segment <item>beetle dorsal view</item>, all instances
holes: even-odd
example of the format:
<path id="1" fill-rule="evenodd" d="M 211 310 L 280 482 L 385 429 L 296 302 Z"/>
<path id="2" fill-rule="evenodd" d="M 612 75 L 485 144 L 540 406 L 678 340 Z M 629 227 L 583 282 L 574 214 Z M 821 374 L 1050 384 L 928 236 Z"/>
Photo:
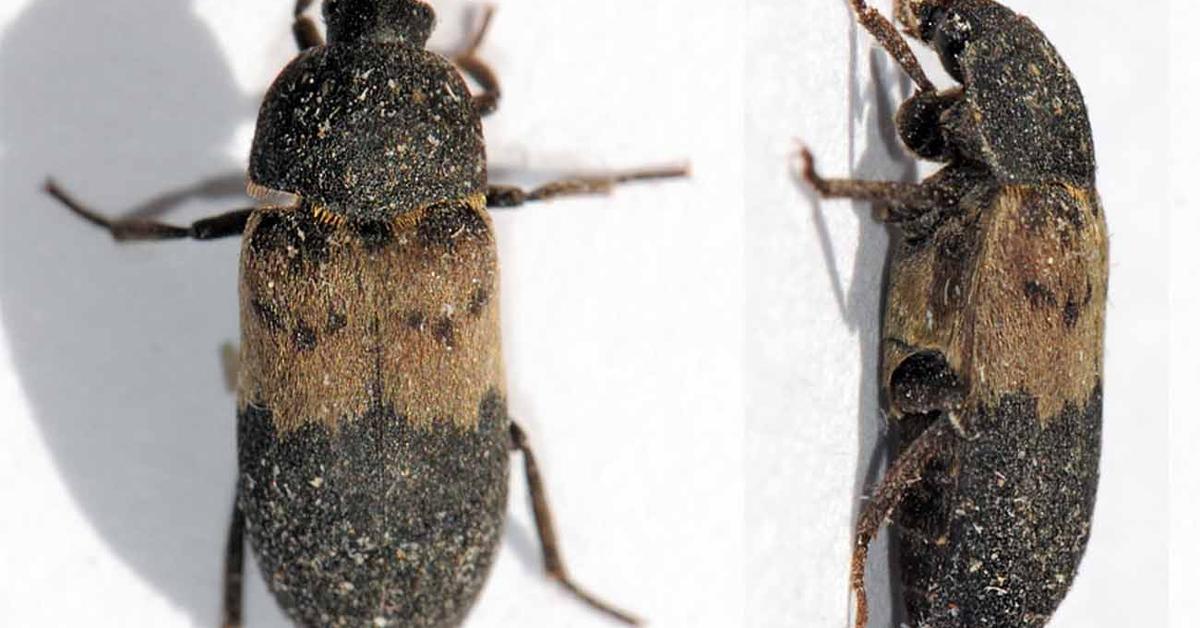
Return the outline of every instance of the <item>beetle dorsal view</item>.
<path id="1" fill-rule="evenodd" d="M 895 27 L 861 0 L 850 0 L 859 22 L 894 57 L 918 88 L 896 113 L 897 134 L 917 156 L 946 163 L 943 168 L 920 183 L 826 179 L 817 174 L 811 154 L 803 152 L 805 178 L 824 197 L 872 201 L 894 230 L 883 325 L 881 377 L 887 412 L 899 437 L 899 453 L 859 514 L 851 572 L 858 628 L 866 627 L 869 607 L 865 579 L 866 554 L 875 535 L 889 519 L 898 533 L 900 587 L 909 624 L 922 628 L 1032 628 L 1046 624 L 1071 585 L 1089 537 L 1099 466 L 1104 318 L 1108 271 L 1106 225 L 1094 184 L 1095 163 L 1087 113 L 1077 84 L 1054 48 L 1031 21 L 990 0 L 897 0 L 896 13 L 906 32 L 934 49 L 958 86 L 938 92 Z"/>
<path id="2" fill-rule="evenodd" d="M 303 626 L 451 627 L 462 624 L 483 586 L 497 551 L 506 510 L 510 453 L 521 453 L 546 574 L 579 600 L 618 621 L 635 624 L 637 618 L 581 588 L 566 571 L 537 464 L 524 431 L 508 416 L 500 331 L 499 266 L 488 207 L 510 207 L 565 195 L 605 193 L 618 183 L 686 175 L 686 168 L 670 167 L 554 181 L 533 190 L 489 184 L 480 118 L 494 109 L 500 92 L 493 71 L 476 54 L 491 16 L 488 11 L 469 47 L 450 60 L 424 49 L 435 19 L 430 5 L 412 0 L 326 0 L 329 45 L 304 12 L 312 0 L 298 0 L 293 31 L 301 53 L 277 77 L 261 106 L 250 157 L 248 190 L 258 198 L 283 202 L 233 211 L 183 227 L 141 218 L 110 221 L 48 182 L 47 191 L 81 217 L 105 229 L 117 240 L 205 239 L 242 236 L 240 295 L 242 341 L 238 378 L 238 482 L 226 551 L 223 626 L 242 625 L 243 540 L 247 538 L 271 592 L 290 619 Z M 480 87 L 473 95 L 460 71 Z"/>

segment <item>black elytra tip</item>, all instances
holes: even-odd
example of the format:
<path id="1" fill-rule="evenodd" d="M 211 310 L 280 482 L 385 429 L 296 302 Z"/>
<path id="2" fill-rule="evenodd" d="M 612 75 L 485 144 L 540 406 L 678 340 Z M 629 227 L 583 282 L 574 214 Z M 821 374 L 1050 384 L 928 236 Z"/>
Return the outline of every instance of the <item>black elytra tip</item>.
<path id="1" fill-rule="evenodd" d="M 418 0 L 327 0 L 322 4 L 330 43 L 342 43 L 356 41 L 370 41 L 378 43 L 402 42 L 422 49 L 432 33 L 436 19 L 433 9 L 427 4 Z"/>

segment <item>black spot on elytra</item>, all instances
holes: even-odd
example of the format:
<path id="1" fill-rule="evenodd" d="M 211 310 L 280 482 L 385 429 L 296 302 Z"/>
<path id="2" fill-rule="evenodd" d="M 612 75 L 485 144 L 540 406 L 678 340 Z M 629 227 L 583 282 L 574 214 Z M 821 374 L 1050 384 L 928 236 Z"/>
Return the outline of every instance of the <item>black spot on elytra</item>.
<path id="1" fill-rule="evenodd" d="M 256 316 L 270 331 L 275 332 L 283 331 L 285 328 L 285 324 L 281 316 L 276 312 L 272 306 L 256 298 L 251 300 L 251 306 Z"/>
<path id="2" fill-rule="evenodd" d="M 287 256 L 290 271 L 295 274 L 303 272 L 306 266 L 318 264 L 328 259 L 329 253 L 329 239 L 333 233 L 334 227 L 317 221 L 308 211 L 302 209 L 294 211 L 275 211 L 263 213 L 261 218 L 250 239 L 249 246 L 256 255 L 260 257 L 283 254 Z"/>
<path id="3" fill-rule="evenodd" d="M 1057 299 L 1053 291 L 1034 280 L 1028 280 L 1024 282 L 1023 289 L 1026 298 L 1036 307 L 1054 307 L 1057 303 Z"/>
<path id="4" fill-rule="evenodd" d="M 339 331 L 347 325 L 347 318 L 345 314 L 330 308 L 326 322 L 325 330 L 327 334 L 332 334 Z"/>
<path id="5" fill-rule="evenodd" d="M 1063 320 L 1066 327 L 1073 328 L 1076 324 L 1080 315 L 1081 309 L 1091 303 L 1093 296 L 1093 286 L 1089 277 L 1086 284 L 1086 291 L 1082 301 L 1078 301 L 1073 294 L 1069 296 L 1067 301 L 1063 309 Z"/>
<path id="6" fill-rule="evenodd" d="M 410 328 L 416 330 L 422 330 L 426 321 L 425 315 L 421 312 L 417 310 L 409 310 L 404 316 L 405 324 Z"/>
<path id="7" fill-rule="evenodd" d="M 476 239 L 488 234 L 488 227 L 478 212 L 462 201 L 431 207 L 417 224 L 417 233 L 420 242 L 425 245 L 452 248 L 457 240 L 464 238 Z"/>
<path id="8" fill-rule="evenodd" d="M 483 286 L 478 286 L 472 293 L 468 302 L 468 312 L 473 316 L 478 317 L 482 312 L 484 308 L 491 298 L 491 293 L 489 289 Z"/>
<path id="9" fill-rule="evenodd" d="M 367 251 L 374 251 L 380 249 L 391 243 L 395 238 L 393 229 L 390 223 L 383 221 L 371 220 L 373 221 L 361 221 L 354 223 L 355 230 Z"/>
<path id="10" fill-rule="evenodd" d="M 317 336 L 315 330 L 310 326 L 301 320 L 297 324 L 293 332 L 293 341 L 297 349 L 301 351 L 309 351 L 315 348 L 317 343 Z"/>
<path id="11" fill-rule="evenodd" d="M 433 331 L 436 338 L 447 348 L 453 348 L 455 345 L 455 328 L 453 319 L 446 315 L 444 315 L 435 323 Z"/>
<path id="12" fill-rule="evenodd" d="M 1069 297 L 1063 309 L 1063 321 L 1067 328 L 1073 328 L 1078 321 L 1080 313 L 1080 306 L 1073 297 Z"/>

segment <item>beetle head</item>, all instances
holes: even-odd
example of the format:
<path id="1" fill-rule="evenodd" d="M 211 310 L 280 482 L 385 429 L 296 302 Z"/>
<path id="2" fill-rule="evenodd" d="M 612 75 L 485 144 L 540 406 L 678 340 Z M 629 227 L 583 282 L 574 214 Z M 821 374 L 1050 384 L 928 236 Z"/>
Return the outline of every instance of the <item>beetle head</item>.
<path id="1" fill-rule="evenodd" d="M 1086 110 L 1078 85 L 1053 46 L 1030 20 L 991 0 L 896 0 L 896 18 L 906 32 L 935 50 L 947 72 L 963 87 L 939 93 L 920 92 L 903 105 L 897 115 L 897 126 L 906 144 L 920 156 L 945 161 L 957 159 L 982 164 L 1003 179 L 1027 181 L 1070 178 L 1088 183 L 1094 180 L 1094 152 Z"/>
<path id="2" fill-rule="evenodd" d="M 435 23 L 434 11 L 429 5 L 418 0 L 324 0 L 323 9 L 331 42 L 348 42 L 358 40 L 369 40 L 375 42 L 403 42 L 422 49 L 431 34 Z"/>

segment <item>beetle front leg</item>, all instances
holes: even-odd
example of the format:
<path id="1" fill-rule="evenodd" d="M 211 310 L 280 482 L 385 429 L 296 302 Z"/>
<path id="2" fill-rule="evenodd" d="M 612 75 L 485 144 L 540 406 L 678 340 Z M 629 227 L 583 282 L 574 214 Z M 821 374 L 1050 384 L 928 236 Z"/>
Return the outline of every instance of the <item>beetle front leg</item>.
<path id="1" fill-rule="evenodd" d="M 453 57 L 452 62 L 456 65 L 482 88 L 483 92 L 473 96 L 473 103 L 477 113 L 482 117 L 488 115 L 496 110 L 500 96 L 500 89 L 498 79 L 491 67 L 476 54 L 481 45 L 490 25 L 494 11 L 494 6 L 488 5 L 484 7 L 481 24 L 472 37 L 471 41 L 465 49 Z"/>
<path id="2" fill-rule="evenodd" d="M 222 628 L 241 628 L 243 615 L 242 604 L 243 597 L 244 543 L 245 521 L 236 497 L 229 526 L 224 564 L 222 610 Z"/>
<path id="3" fill-rule="evenodd" d="M 138 240 L 190 239 L 205 240 L 241 235 L 254 208 L 246 208 L 199 220 L 186 227 L 178 226 L 156 221 L 139 218 L 112 220 L 87 207 L 68 194 L 52 180 L 47 180 L 44 190 L 74 213 L 84 219 L 107 230 L 117 241 Z"/>
<path id="4" fill-rule="evenodd" d="M 569 575 L 559 552 L 557 536 L 540 473 L 526 433 L 513 421 L 510 425 L 510 449 L 522 453 L 525 474 L 543 557 L 543 564 L 546 575 L 559 583 L 576 597 L 593 608 L 627 624 L 636 625 L 641 623 L 637 617 L 606 602 L 580 587 Z"/>
<path id="5" fill-rule="evenodd" d="M 607 194 L 618 184 L 658 179 L 690 176 L 689 166 L 668 166 L 666 167 L 641 169 L 602 175 L 566 178 L 548 183 L 528 191 L 515 186 L 497 185 L 489 185 L 487 191 L 487 205 L 492 208 L 508 208 L 520 206 L 527 202 L 547 200 L 558 197 L 584 195 Z"/>
<path id="6" fill-rule="evenodd" d="M 929 462 L 957 437 L 950 414 L 946 412 L 927 428 L 889 467 L 884 477 L 875 487 L 871 497 L 860 512 L 856 529 L 855 544 L 851 566 L 851 587 L 856 597 L 856 628 L 866 628 L 869 614 L 869 608 L 865 585 L 865 566 L 870 542 L 906 495 L 910 487 L 920 480 Z"/>
<path id="7" fill-rule="evenodd" d="M 324 45 L 324 41 L 317 28 L 315 22 L 303 14 L 311 4 L 313 0 L 297 0 L 293 14 L 293 34 L 298 47 L 301 51 Z"/>

